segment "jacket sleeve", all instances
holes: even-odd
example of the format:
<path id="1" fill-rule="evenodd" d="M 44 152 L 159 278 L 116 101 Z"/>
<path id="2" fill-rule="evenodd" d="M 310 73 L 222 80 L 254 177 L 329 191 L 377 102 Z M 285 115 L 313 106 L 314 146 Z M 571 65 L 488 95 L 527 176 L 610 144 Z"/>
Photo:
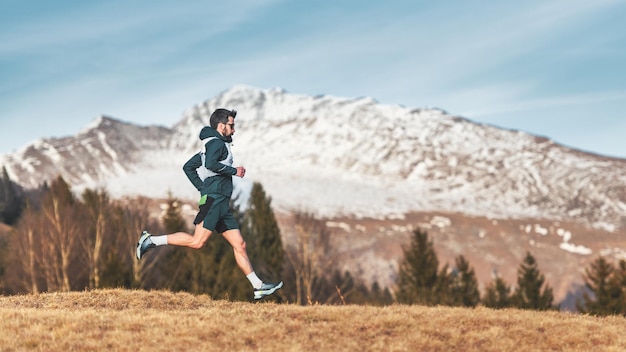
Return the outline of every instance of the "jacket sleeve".
<path id="1" fill-rule="evenodd" d="M 201 190 L 203 182 L 198 175 L 196 169 L 202 165 L 201 158 L 200 154 L 198 153 L 193 156 L 184 164 L 183 169 L 188 179 L 189 179 L 196 189 Z"/>
<path id="2" fill-rule="evenodd" d="M 228 152 L 223 142 L 217 139 L 214 139 L 206 143 L 206 154 L 205 167 L 209 170 L 221 175 L 236 175 L 237 169 L 231 166 L 225 165 L 220 162 L 222 160 L 226 157 Z"/>

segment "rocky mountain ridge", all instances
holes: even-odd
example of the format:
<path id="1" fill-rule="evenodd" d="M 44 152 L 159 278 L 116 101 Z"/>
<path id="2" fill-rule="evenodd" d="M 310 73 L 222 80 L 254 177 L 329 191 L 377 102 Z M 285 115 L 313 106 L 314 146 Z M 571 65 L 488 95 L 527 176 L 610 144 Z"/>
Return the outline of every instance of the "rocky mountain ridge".
<path id="1" fill-rule="evenodd" d="M 611 231 L 626 227 L 626 160 L 600 156 L 567 148 L 546 138 L 472 122 L 437 109 L 413 109 L 379 104 L 371 98 L 346 99 L 328 96 L 310 96 L 290 94 L 278 89 L 264 90 L 243 86 L 236 86 L 214 98 L 190 108 L 172 128 L 153 126 L 138 126 L 107 117 L 100 117 L 76 136 L 56 139 L 44 139 L 0 159 L 12 178 L 26 187 L 33 187 L 60 174 L 78 187 L 105 187 L 119 194 L 131 192 L 154 196 L 164 194 L 166 189 L 186 199 L 196 195 L 180 171 L 181 166 L 200 146 L 198 133 L 216 107 L 234 108 L 239 111 L 234 139 L 235 162 L 247 166 L 249 180 L 260 181 L 273 197 L 275 205 L 282 209 L 308 208 L 322 216 L 399 217 L 410 211 L 448 211 L 498 218 L 537 218 L 580 221 L 590 226 Z"/>

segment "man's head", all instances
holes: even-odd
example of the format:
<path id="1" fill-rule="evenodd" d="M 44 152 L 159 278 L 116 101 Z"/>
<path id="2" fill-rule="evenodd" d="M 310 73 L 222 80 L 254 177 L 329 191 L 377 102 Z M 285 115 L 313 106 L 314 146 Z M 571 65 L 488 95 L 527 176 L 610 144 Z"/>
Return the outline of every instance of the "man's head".
<path id="1" fill-rule="evenodd" d="M 235 131 L 234 119 L 237 113 L 236 110 L 229 110 L 220 108 L 215 110 L 212 114 L 210 118 L 210 126 L 217 131 L 222 135 L 226 137 L 233 135 Z"/>

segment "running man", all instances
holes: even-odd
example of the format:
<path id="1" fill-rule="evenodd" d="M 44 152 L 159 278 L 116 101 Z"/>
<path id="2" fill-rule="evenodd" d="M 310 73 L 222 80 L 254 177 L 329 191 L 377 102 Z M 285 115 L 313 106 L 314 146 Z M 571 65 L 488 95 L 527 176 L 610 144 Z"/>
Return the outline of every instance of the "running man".
<path id="1" fill-rule="evenodd" d="M 254 289 L 254 299 L 259 299 L 273 293 L 283 286 L 283 282 L 275 283 L 264 283 L 255 273 L 246 251 L 246 244 L 241 234 L 239 226 L 230 209 L 230 201 L 233 190 L 232 176 L 245 177 L 245 167 L 233 167 L 233 158 L 230 146 L 235 129 L 236 110 L 215 109 L 210 118 L 210 126 L 206 126 L 201 130 L 200 135 L 204 148 L 185 163 L 183 169 L 190 182 L 200 191 L 199 211 L 194 221 L 195 230 L 193 235 L 185 232 L 179 232 L 155 237 L 146 231 L 142 232 L 137 245 L 136 254 L 138 260 L 142 258 L 146 253 L 157 246 L 170 245 L 189 247 L 195 249 L 201 249 L 213 232 L 220 232 L 233 248 L 236 263 L 249 280 Z"/>

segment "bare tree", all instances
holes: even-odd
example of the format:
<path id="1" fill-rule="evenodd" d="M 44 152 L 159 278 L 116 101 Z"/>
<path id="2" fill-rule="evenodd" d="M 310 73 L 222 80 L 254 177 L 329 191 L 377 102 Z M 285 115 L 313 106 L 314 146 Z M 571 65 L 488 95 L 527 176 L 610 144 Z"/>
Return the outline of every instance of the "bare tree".
<path id="1" fill-rule="evenodd" d="M 40 254 L 37 250 L 41 246 L 35 233 L 40 233 L 42 229 L 41 218 L 28 204 L 20 220 L 12 232 L 10 247 L 10 252 L 12 261 L 8 267 L 10 272 L 13 273 L 12 288 L 17 291 L 26 290 L 26 292 L 37 294 L 41 291 L 38 282 L 38 274 L 40 270 L 38 265 Z"/>
<path id="2" fill-rule="evenodd" d="M 108 194 L 104 191 L 99 191 L 87 189 L 83 192 L 82 196 L 85 207 L 87 217 L 89 232 L 80 237 L 82 252 L 86 257 L 87 265 L 89 269 L 89 288 L 99 288 L 101 279 L 100 273 L 101 265 L 101 258 L 105 237 L 110 227 L 108 212 L 111 206 Z"/>
<path id="3" fill-rule="evenodd" d="M 132 276 L 133 286 L 144 288 L 148 286 L 147 279 L 148 275 L 156 266 L 159 255 L 157 250 L 152 252 L 154 252 L 139 261 L 136 258 L 136 245 L 140 234 L 143 230 L 160 231 L 161 229 L 157 220 L 150 218 L 149 207 L 146 199 L 138 199 L 131 204 L 119 206 L 116 221 L 117 227 L 116 231 L 120 234 L 118 248 L 121 248 L 122 252 L 120 257 L 130 260 L 132 268 Z"/>
<path id="4" fill-rule="evenodd" d="M 38 209 L 27 208 L 22 218 L 13 231 L 11 242 L 12 251 L 8 273 L 12 278 L 11 289 L 36 293 L 43 291 L 68 291 L 82 287 L 98 288 L 104 285 L 122 285 L 126 287 L 150 287 L 159 272 L 153 271 L 158 257 L 158 252 L 138 262 L 135 257 L 135 246 L 140 232 L 144 229 L 160 230 L 157 220 L 150 218 L 148 208 L 145 199 L 126 204 L 122 201 L 112 202 L 104 191 L 86 191 L 83 195 L 84 203 L 76 200 L 65 182 L 61 179 L 57 179 L 45 191 L 40 201 Z"/>
<path id="5" fill-rule="evenodd" d="M 315 218 L 311 213 L 301 212 L 294 213 L 294 237 L 290 243 L 286 252 L 288 260 L 293 269 L 296 279 L 296 303 L 301 304 L 315 302 L 318 300 L 318 288 L 317 284 L 327 279 L 332 270 L 330 238 L 330 232 L 326 227 L 324 222 Z"/>
<path id="6" fill-rule="evenodd" d="M 55 278 L 55 289 L 63 292 L 67 292 L 71 290 L 70 263 L 74 254 L 75 244 L 79 236 L 79 226 L 73 214 L 76 214 L 73 204 L 64 204 L 61 198 L 53 193 L 49 203 L 42 208 L 46 227 L 44 232 L 46 241 L 42 244 L 46 251 L 48 263 L 54 271 L 50 278 Z M 51 286 L 47 288 L 51 291 Z"/>

